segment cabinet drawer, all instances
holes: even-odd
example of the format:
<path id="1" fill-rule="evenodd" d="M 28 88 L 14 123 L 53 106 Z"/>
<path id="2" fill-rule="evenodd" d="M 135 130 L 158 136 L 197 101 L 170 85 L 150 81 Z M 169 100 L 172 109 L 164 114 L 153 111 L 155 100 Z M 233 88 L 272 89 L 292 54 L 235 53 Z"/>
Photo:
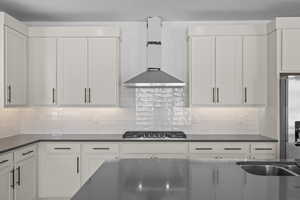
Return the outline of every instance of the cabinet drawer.
<path id="1" fill-rule="evenodd" d="M 34 146 L 29 146 L 16 151 L 15 152 L 14 154 L 15 158 L 15 162 L 19 162 L 26 159 L 30 158 L 36 155 L 36 151 L 37 151 L 36 145 L 32 145 Z"/>
<path id="2" fill-rule="evenodd" d="M 200 143 L 196 142 L 198 143 L 190 143 L 189 148 L 189 152 L 192 153 L 200 154 L 211 153 L 218 153 L 218 152 L 220 148 L 218 143 L 205 143 L 207 142 Z"/>
<path id="3" fill-rule="evenodd" d="M 177 142 L 170 143 L 166 142 L 155 142 L 157 143 L 151 142 L 134 142 L 132 143 L 121 143 L 120 146 L 120 152 L 123 153 L 127 154 L 136 153 L 141 153 L 145 154 L 152 153 L 175 153 L 173 154 L 180 153 L 187 153 L 188 149 L 188 145 L 187 143 Z"/>
<path id="4" fill-rule="evenodd" d="M 82 146 L 82 150 L 84 153 L 95 154 L 118 154 L 119 152 L 119 144 L 115 143 L 94 143 L 90 144 L 83 144 Z"/>
<path id="5" fill-rule="evenodd" d="M 254 154 L 270 154 L 268 153 L 272 154 L 276 154 L 276 145 L 278 144 L 274 143 L 256 143 L 251 145 L 251 153 Z"/>
<path id="6" fill-rule="evenodd" d="M 249 153 L 250 149 L 250 145 L 245 143 L 227 143 L 229 144 L 225 143 L 227 144 L 221 144 L 220 147 L 220 151 L 222 151 L 222 153 L 227 154 L 227 153 L 230 154 L 240 153 L 243 154 Z"/>
<path id="7" fill-rule="evenodd" d="M 209 153 L 226 154 L 228 153 L 229 154 L 237 153 L 244 154 L 249 152 L 249 144 L 243 143 L 225 143 L 219 142 L 213 143 L 201 142 L 203 143 L 196 142 L 198 143 L 190 143 L 189 152 L 195 154 L 205 154 Z"/>
<path id="8" fill-rule="evenodd" d="M 74 143 L 63 143 L 57 142 L 59 143 L 47 143 L 43 145 L 46 145 L 46 149 L 47 153 L 56 154 L 76 154 L 80 153 L 80 144 Z"/>
<path id="9" fill-rule="evenodd" d="M 9 166 L 13 164 L 13 154 L 11 153 L 7 153 L 9 154 L 4 154 L 0 155 L 0 168 Z"/>

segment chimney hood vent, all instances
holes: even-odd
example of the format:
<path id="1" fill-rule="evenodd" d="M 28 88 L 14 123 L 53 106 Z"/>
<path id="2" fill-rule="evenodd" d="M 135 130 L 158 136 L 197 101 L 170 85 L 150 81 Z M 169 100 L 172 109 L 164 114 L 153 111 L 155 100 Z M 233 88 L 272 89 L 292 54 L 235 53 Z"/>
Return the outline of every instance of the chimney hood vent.
<path id="1" fill-rule="evenodd" d="M 124 86 L 129 87 L 184 87 L 186 83 L 174 77 L 163 71 L 157 66 L 161 66 L 161 35 L 162 23 L 160 17 L 149 17 L 147 23 L 147 43 L 145 44 L 147 48 L 147 67 L 148 67 L 146 71 L 132 78 L 124 83 Z"/>

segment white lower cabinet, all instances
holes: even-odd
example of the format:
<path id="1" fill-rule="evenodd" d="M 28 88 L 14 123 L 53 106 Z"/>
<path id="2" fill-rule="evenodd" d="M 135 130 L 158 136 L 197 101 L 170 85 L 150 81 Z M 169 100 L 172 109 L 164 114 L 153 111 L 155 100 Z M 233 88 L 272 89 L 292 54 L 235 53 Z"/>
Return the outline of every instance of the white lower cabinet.
<path id="1" fill-rule="evenodd" d="M 14 185 L 13 178 L 13 154 L 11 153 L 9 154 L 1 155 L 0 158 L 0 199 L 3 200 L 13 200 L 14 198 L 14 194 L 13 196 L 14 188 L 13 190 Z"/>
<path id="2" fill-rule="evenodd" d="M 37 175 L 36 148 L 35 144 L 24 148 L 19 149 L 14 152 L 2 155 L 0 155 L 0 200 L 36 200 L 37 197 L 36 192 L 36 188 L 37 186 L 36 181 Z"/>
<path id="3" fill-rule="evenodd" d="M 37 187 L 36 179 L 37 169 L 36 150 L 36 146 L 31 146 L 23 149 L 19 150 L 14 153 L 15 165 L 15 199 L 18 200 L 35 200 L 37 196 L 36 193 L 36 185 Z"/>
<path id="4" fill-rule="evenodd" d="M 81 180 L 81 184 L 84 184 L 97 170 L 102 164 L 106 161 L 117 159 L 118 159 L 119 155 L 119 146 L 118 144 L 110 143 L 95 143 L 91 144 L 83 144 L 82 147 L 82 158 L 81 162 L 82 170 Z"/>
<path id="5" fill-rule="evenodd" d="M 101 166 L 106 161 L 118 159 L 129 159 L 133 158 L 140 159 L 157 159 L 161 158 L 174 159 L 182 159 L 189 158 L 195 160 L 256 160 L 260 159 L 271 160 L 276 158 L 276 143 L 271 143 L 231 142 L 141 142 L 84 142 L 80 143 L 72 142 L 67 143 L 63 142 L 43 142 L 39 144 L 39 198 L 70 198 Z M 225 196 L 229 199 L 240 199 L 239 193 L 228 193 L 225 182 L 231 182 L 239 187 L 244 184 L 244 179 L 233 180 L 228 180 L 234 173 L 230 168 L 226 168 L 221 171 L 215 169 L 211 171 L 203 166 L 203 174 L 201 175 L 210 181 L 208 184 L 218 185 L 214 195 Z M 212 194 L 208 189 L 207 196 L 210 198 Z M 9 173 L 8 168 L 6 173 Z"/>
<path id="6" fill-rule="evenodd" d="M 39 197 L 70 197 L 77 192 L 80 187 L 80 144 L 76 143 L 40 143 L 39 148 L 40 157 L 39 158 Z"/>

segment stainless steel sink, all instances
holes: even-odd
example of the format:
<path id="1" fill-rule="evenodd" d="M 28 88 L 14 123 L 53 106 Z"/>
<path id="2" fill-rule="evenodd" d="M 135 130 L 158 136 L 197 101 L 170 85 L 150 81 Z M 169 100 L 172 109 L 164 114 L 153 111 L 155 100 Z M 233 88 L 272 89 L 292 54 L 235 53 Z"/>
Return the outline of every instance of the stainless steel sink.
<path id="1" fill-rule="evenodd" d="M 241 165 L 241 168 L 244 170 L 248 173 L 256 175 L 265 176 L 297 176 L 299 175 L 290 170 L 280 166 L 268 165 Z"/>
<path id="2" fill-rule="evenodd" d="M 293 172 L 297 174 L 298 175 L 300 175 L 300 167 L 299 167 L 296 165 L 282 165 L 282 167 L 288 169 L 288 170 Z"/>

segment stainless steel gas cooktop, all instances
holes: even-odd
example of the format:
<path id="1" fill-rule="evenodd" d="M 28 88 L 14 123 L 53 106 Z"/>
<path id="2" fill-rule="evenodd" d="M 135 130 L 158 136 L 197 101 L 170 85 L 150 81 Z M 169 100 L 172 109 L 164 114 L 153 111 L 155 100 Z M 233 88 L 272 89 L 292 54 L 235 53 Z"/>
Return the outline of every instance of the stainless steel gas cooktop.
<path id="1" fill-rule="evenodd" d="M 186 138 L 186 134 L 184 132 L 180 131 L 128 131 L 123 134 L 123 138 L 128 139 L 184 139 Z"/>

